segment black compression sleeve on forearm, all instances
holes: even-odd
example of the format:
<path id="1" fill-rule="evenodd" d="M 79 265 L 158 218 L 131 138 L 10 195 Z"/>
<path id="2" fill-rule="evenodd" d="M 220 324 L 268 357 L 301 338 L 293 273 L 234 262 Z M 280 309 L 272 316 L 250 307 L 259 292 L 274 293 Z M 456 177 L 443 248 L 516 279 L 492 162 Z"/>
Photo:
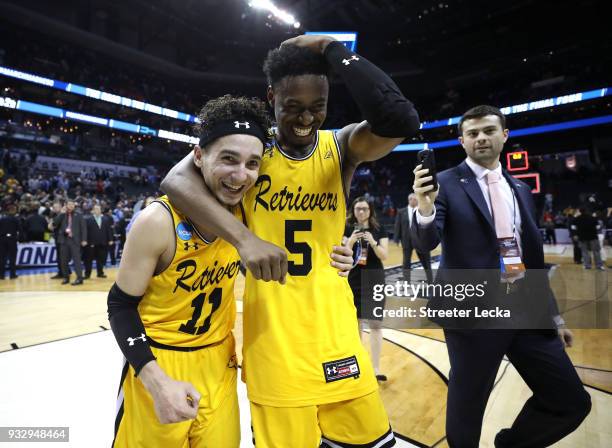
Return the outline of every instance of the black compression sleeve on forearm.
<path id="1" fill-rule="evenodd" d="M 122 352 L 127 360 L 133 368 L 137 376 L 144 365 L 148 362 L 156 359 L 151 350 L 146 337 L 144 326 L 137 309 L 139 303 L 142 297 L 133 296 L 129 295 L 120 289 L 115 282 L 109 292 L 107 302 L 108 312 L 108 316 L 113 333 Z"/>
<path id="2" fill-rule="evenodd" d="M 418 114 L 411 102 L 405 98 L 393 80 L 383 71 L 363 57 L 352 52 L 340 42 L 335 41 L 328 44 L 324 52 L 325 57 L 335 72 L 341 76 L 364 117 L 369 123 L 374 134 L 384 137 L 398 138 L 411 136 L 418 131 L 420 124 Z"/>

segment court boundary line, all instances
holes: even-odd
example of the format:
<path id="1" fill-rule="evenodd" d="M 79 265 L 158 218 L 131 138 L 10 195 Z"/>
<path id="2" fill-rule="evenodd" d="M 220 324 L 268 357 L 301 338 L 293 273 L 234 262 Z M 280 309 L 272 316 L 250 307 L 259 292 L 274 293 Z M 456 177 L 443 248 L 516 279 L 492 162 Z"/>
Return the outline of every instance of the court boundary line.
<path id="1" fill-rule="evenodd" d="M 391 340 L 385 337 L 382 339 L 393 344 L 407 351 L 415 356 L 422 361 L 427 365 L 442 379 L 446 386 L 448 386 L 448 378 L 435 366 L 431 362 L 427 360 L 423 357 L 412 350 L 404 346 L 397 342 Z"/>
<path id="2" fill-rule="evenodd" d="M 415 445 L 420 448 L 432 448 L 432 446 L 425 444 L 422 443 L 412 439 L 402 434 L 398 433 L 394 430 L 393 431 L 395 437 L 405 442 L 411 443 L 411 444 Z"/>
<path id="3" fill-rule="evenodd" d="M 81 334 L 52 340 L 48 341 L 40 342 L 30 345 L 19 347 L 15 349 L 10 350 L 6 350 L 0 351 L 0 355 L 13 352 L 16 350 L 21 350 L 42 345 L 76 338 L 95 334 L 110 330 L 97 330 L 90 332 Z"/>
<path id="4" fill-rule="evenodd" d="M 583 383 L 582 383 L 584 387 L 587 387 L 598 391 L 604 393 L 608 395 L 612 395 L 612 392 L 604 389 L 599 388 L 599 387 Z"/>
<path id="5" fill-rule="evenodd" d="M 579 368 L 589 370 L 603 372 L 608 373 L 612 373 L 612 370 L 598 368 L 586 366 L 576 365 L 574 365 L 575 368 Z"/>

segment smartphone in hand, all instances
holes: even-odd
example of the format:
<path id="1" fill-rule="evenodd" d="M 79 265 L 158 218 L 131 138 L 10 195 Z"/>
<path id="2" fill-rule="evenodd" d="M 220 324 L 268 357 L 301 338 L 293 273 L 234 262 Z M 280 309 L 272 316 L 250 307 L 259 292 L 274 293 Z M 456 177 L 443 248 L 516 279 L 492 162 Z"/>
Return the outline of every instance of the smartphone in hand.
<path id="1" fill-rule="evenodd" d="M 422 169 L 428 169 L 429 171 L 428 176 L 432 176 L 432 180 L 421 185 L 423 186 L 434 185 L 434 191 L 438 189 L 437 177 L 436 174 L 435 159 L 433 151 L 429 149 L 425 149 L 418 152 L 417 157 L 417 165 L 420 164 L 422 165 Z"/>

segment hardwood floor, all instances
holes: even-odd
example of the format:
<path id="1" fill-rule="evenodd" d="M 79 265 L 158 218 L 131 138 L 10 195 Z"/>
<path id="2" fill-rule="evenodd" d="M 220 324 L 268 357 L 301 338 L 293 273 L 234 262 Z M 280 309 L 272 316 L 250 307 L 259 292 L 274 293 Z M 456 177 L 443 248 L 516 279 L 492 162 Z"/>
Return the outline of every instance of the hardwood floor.
<path id="1" fill-rule="evenodd" d="M 116 269 L 108 268 L 106 279 L 92 278 L 80 286 L 61 285 L 59 281 L 50 279 L 51 274 L 21 275 L 18 279 L 0 281 L 0 352 L 106 330 L 109 326 L 106 314 L 106 295 L 115 278 Z M 444 437 L 445 405 L 449 364 L 442 330 L 407 330 L 385 329 L 381 363 L 382 370 L 390 379 L 381 385 L 381 393 L 395 431 L 406 438 L 428 446 L 446 447 Z M 575 345 L 567 350 L 582 380 L 593 399 L 593 409 L 586 421 L 579 429 L 555 446 L 562 447 L 608 447 L 612 438 L 612 364 L 612 330 L 574 329 Z M 580 304 L 580 311 L 568 311 L 583 324 L 596 319 L 610 319 L 611 280 L 607 274 L 584 270 L 565 255 L 548 255 L 547 262 L 558 264 L 555 287 L 558 294 L 564 293 L 564 310 Z M 520 377 L 509 363 L 504 360 L 498 374 L 498 381 L 487 406 L 481 446 L 492 447 L 492 440 L 497 430 L 510 424 L 530 392 Z M 240 354 L 242 341 L 242 304 L 239 298 L 235 333 Z M 385 264 L 391 266 L 401 264 L 401 249 L 391 243 L 389 256 Z M 244 282 L 241 276 L 237 283 L 236 297 L 242 297 Z"/>

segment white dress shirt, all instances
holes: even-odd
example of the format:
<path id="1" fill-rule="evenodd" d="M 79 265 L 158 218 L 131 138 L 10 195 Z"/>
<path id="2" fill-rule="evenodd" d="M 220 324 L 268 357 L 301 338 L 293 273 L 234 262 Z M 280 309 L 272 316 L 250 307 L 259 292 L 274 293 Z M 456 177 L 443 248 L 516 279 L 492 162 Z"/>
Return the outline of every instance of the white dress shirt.
<path id="1" fill-rule="evenodd" d="M 415 210 L 416 209 L 408 205 L 407 208 L 408 219 L 409 223 L 409 227 L 411 227 L 412 223 L 413 215 Z"/>

